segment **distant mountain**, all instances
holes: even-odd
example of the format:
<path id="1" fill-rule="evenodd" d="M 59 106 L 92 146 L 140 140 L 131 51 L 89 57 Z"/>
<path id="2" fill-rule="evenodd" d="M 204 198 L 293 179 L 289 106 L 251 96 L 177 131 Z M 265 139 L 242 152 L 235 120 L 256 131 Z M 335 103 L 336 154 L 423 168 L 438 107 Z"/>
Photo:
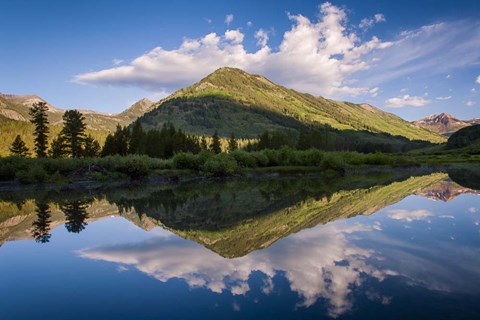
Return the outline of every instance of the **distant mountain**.
<path id="1" fill-rule="evenodd" d="M 34 103 L 41 102 L 46 102 L 49 109 L 48 114 L 49 120 L 52 125 L 62 125 L 62 117 L 65 110 L 54 107 L 43 99 L 35 95 L 22 95 L 0 94 L 0 115 L 6 118 L 19 121 L 29 121 L 30 117 L 28 113 L 30 108 Z M 90 110 L 80 110 L 86 118 L 87 127 L 93 130 L 103 130 L 110 131 L 114 130 L 117 124 L 124 125 L 128 125 L 151 108 L 153 103 L 147 99 L 142 99 L 134 104 L 129 108 L 119 114 L 110 114 L 102 113 Z"/>
<path id="2" fill-rule="evenodd" d="M 180 90 L 158 102 L 140 119 L 147 128 L 162 126 L 165 122 L 170 122 L 188 132 L 199 134 L 211 134 L 217 129 L 222 136 L 229 136 L 232 132 L 238 137 L 256 137 L 266 130 L 295 130 L 319 127 L 327 125 L 338 130 L 339 134 L 350 141 L 371 141 L 388 143 L 392 141 L 386 134 L 437 143 L 446 142 L 445 138 L 418 127 L 398 117 L 367 104 L 358 104 L 331 100 L 302 93 L 281 86 L 260 75 L 254 75 L 235 68 L 221 68 L 189 87 Z"/>
<path id="3" fill-rule="evenodd" d="M 446 113 L 442 113 L 438 115 L 431 115 L 413 122 L 412 123 L 417 126 L 438 134 L 442 135 L 449 136 L 460 129 L 476 124 L 480 124 L 480 118 L 473 119 L 467 120 L 460 120 L 452 115 Z"/>
<path id="4" fill-rule="evenodd" d="M 29 120 L 29 109 L 34 103 L 41 102 L 46 102 L 48 107 L 48 116 L 50 124 L 50 138 L 54 137 L 60 132 L 63 121 L 62 118 L 65 110 L 54 107 L 43 99 L 35 95 L 22 95 L 0 94 L 0 132 L 2 136 L 0 140 L 0 156 L 4 156 L 10 154 L 8 149 L 17 134 L 20 134 L 22 138 L 30 149 L 33 150 L 33 127 Z M 117 124 L 125 126 L 130 124 L 152 107 L 153 103 L 147 99 L 142 99 L 121 113 L 112 115 L 88 110 L 79 110 L 84 114 L 88 133 L 92 134 L 102 144 L 108 132 L 114 131 Z"/>
<path id="5" fill-rule="evenodd" d="M 450 179 L 445 179 L 426 187 L 419 190 L 415 192 L 415 194 L 432 200 L 437 201 L 449 202 L 457 197 L 462 194 L 471 194 L 480 195 L 480 191 L 464 187 L 454 182 Z"/>

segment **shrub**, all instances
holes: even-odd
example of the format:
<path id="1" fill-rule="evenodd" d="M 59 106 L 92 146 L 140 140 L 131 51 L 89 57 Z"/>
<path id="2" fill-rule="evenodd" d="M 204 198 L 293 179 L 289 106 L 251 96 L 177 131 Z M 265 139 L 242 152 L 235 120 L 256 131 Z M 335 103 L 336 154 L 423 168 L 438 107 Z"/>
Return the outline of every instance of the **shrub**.
<path id="1" fill-rule="evenodd" d="M 123 173 L 127 175 L 131 178 L 134 179 L 144 177 L 148 175 L 150 170 L 144 158 L 142 157 L 128 157 L 125 161 L 118 166 L 117 170 L 118 172 Z"/>
<path id="2" fill-rule="evenodd" d="M 210 158 L 204 163 L 202 167 L 202 171 L 209 175 L 218 176 L 226 176 L 234 174 L 238 169 L 238 165 L 236 161 L 227 154 L 222 153 Z"/>
<path id="3" fill-rule="evenodd" d="M 173 158 L 173 167 L 176 169 L 182 169 L 199 170 L 200 168 L 200 158 L 196 156 L 191 153 L 187 153 L 181 152 L 182 153 L 177 153 Z"/>
<path id="4" fill-rule="evenodd" d="M 240 167 L 247 168 L 252 168 L 257 167 L 257 159 L 254 155 L 254 154 L 243 151 L 238 151 L 238 150 L 230 153 L 230 155 L 237 163 Z"/>
<path id="5" fill-rule="evenodd" d="M 326 169 L 339 170 L 341 170 L 345 168 L 345 161 L 339 154 L 331 152 L 325 154 L 322 161 L 321 166 Z"/>
<path id="6" fill-rule="evenodd" d="M 24 169 L 17 171 L 15 175 L 15 179 L 22 183 L 29 184 L 38 183 L 42 183 L 46 181 L 47 181 L 48 176 L 47 172 L 43 169 L 43 167 L 37 164 L 36 164 L 27 169 Z"/>

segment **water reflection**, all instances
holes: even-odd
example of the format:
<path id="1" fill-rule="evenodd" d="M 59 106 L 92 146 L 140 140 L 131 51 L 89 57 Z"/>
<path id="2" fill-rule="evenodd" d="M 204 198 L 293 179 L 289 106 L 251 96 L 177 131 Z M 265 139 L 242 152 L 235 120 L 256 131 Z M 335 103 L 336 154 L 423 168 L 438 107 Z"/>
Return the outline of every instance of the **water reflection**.
<path id="1" fill-rule="evenodd" d="M 286 279 L 290 290 L 299 297 L 293 306 L 304 310 L 325 301 L 329 316 L 338 317 L 349 314 L 359 297 L 384 305 L 394 304 L 397 298 L 388 287 L 405 288 L 421 288 L 447 296 L 457 294 L 480 295 L 480 257 L 478 200 L 464 201 L 480 192 L 457 184 L 444 173 L 417 175 L 367 175 L 329 180 L 307 179 L 274 179 L 247 181 L 205 182 L 189 184 L 150 186 L 129 186 L 125 188 L 90 190 L 73 194 L 52 191 L 32 199 L 19 195 L 2 195 L 6 200 L 0 203 L 0 211 L 10 213 L 0 216 L 0 241 L 22 239 L 31 234 L 38 242 L 48 242 L 55 227 L 65 225 L 68 232 L 80 233 L 92 222 L 106 217 L 121 216 L 147 231 L 160 226 L 169 235 L 119 244 L 107 244 L 84 247 L 75 253 L 86 261 L 115 263 L 120 271 L 135 269 L 162 282 L 181 279 L 191 288 L 202 288 L 214 293 L 227 293 L 233 296 L 247 297 L 253 292 L 252 278 L 259 272 L 262 276 L 260 291 L 266 296 L 280 294 L 278 278 Z"/>
<path id="2" fill-rule="evenodd" d="M 33 229 L 32 231 L 32 235 L 36 241 L 42 243 L 46 243 L 50 241 L 51 236 L 50 231 L 51 217 L 51 213 L 49 209 L 49 205 L 45 203 L 40 202 L 36 204 L 36 212 L 37 216 L 35 220 L 32 225 Z"/>

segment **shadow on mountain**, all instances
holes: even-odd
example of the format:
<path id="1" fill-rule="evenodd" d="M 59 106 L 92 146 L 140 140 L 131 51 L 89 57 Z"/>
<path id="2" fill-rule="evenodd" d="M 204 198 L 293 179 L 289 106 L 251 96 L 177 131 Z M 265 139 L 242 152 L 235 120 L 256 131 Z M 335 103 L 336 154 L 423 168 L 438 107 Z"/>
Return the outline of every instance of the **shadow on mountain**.
<path id="1" fill-rule="evenodd" d="M 166 123 L 171 123 L 180 128 L 185 132 L 204 135 L 211 135 L 216 129 L 223 137 L 229 137 L 233 132 L 237 138 L 256 138 L 265 131 L 281 131 L 286 132 L 293 131 L 296 135 L 300 130 L 309 131 L 321 131 L 323 135 L 328 135 L 328 143 L 324 148 L 328 150 L 350 150 L 365 149 L 365 145 L 372 147 L 381 147 L 387 152 L 404 151 L 408 149 L 427 147 L 433 145 L 429 142 L 417 140 L 410 140 L 404 137 L 374 130 L 359 120 L 333 108 L 328 109 L 329 116 L 334 118 L 341 126 L 348 126 L 356 129 L 337 129 L 327 124 L 320 123 L 299 111 L 295 112 L 286 107 L 278 106 L 274 109 L 253 103 L 246 100 L 236 100 L 225 95 L 217 94 L 207 94 L 200 96 L 173 98 L 164 102 L 155 109 L 147 113 L 140 118 L 142 124 L 149 128 L 155 127 L 160 128 Z M 324 111 L 316 110 L 319 114 Z"/>

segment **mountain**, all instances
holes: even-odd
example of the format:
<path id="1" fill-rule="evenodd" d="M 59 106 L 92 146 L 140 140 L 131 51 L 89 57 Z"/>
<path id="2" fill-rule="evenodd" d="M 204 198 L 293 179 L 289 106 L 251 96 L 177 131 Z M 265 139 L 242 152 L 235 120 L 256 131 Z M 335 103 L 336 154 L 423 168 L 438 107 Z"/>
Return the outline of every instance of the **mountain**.
<path id="1" fill-rule="evenodd" d="M 460 120 L 452 115 L 446 113 L 442 113 L 438 115 L 431 115 L 421 119 L 412 122 L 414 125 L 425 129 L 438 134 L 442 135 L 449 136 L 460 129 L 476 124 L 480 124 L 480 118 L 473 119 L 467 120 Z"/>
<path id="2" fill-rule="evenodd" d="M 28 113 L 30 108 L 34 103 L 41 102 L 47 103 L 48 109 L 48 117 L 51 125 L 62 125 L 62 117 L 65 110 L 54 107 L 43 99 L 35 95 L 22 95 L 0 94 L 0 116 L 10 119 L 20 121 L 29 121 L 30 117 Z M 109 114 L 88 110 L 79 110 L 84 114 L 87 127 L 93 130 L 102 130 L 113 131 L 117 124 L 124 125 L 128 125 L 151 108 L 153 103 L 147 99 L 142 99 L 131 106 L 120 114 Z"/>
<path id="3" fill-rule="evenodd" d="M 63 122 L 62 117 L 65 110 L 54 107 L 43 99 L 35 95 L 22 95 L 0 94 L 0 131 L 2 135 L 0 142 L 0 156 L 4 156 L 9 154 L 9 147 L 17 134 L 19 133 L 31 151 L 33 148 L 33 127 L 29 120 L 29 109 L 34 103 L 41 102 L 46 102 L 48 107 L 48 116 L 50 124 L 50 137 L 54 137 L 60 132 Z M 147 99 L 142 99 L 121 113 L 112 115 L 88 110 L 80 110 L 85 117 L 85 122 L 87 126 L 87 133 L 91 134 L 102 144 L 108 133 L 114 130 L 118 123 L 123 126 L 130 124 L 152 107 L 153 103 Z"/>
<path id="4" fill-rule="evenodd" d="M 239 69 L 225 67 L 218 70 L 191 86 L 180 90 L 155 104 L 150 112 L 141 117 L 142 124 L 149 128 L 162 126 L 165 122 L 170 122 L 188 132 L 211 135 L 217 129 L 222 136 L 229 136 L 232 132 L 238 137 L 256 137 L 266 130 L 296 130 L 329 126 L 350 141 L 362 141 L 389 142 L 393 140 L 388 135 L 404 137 L 411 140 L 419 140 L 437 143 L 446 142 L 445 138 L 418 127 L 398 117 L 367 104 L 358 104 L 331 100 L 292 90 L 279 85 L 260 75 L 249 74 Z"/>
<path id="5" fill-rule="evenodd" d="M 415 192 L 415 194 L 432 200 L 437 201 L 449 202 L 457 197 L 462 194 L 471 194 L 480 195 L 480 191 L 462 186 L 454 182 L 450 179 L 445 179 L 438 182 L 428 186 Z"/>
<path id="6" fill-rule="evenodd" d="M 317 179 L 283 179 L 221 182 L 203 182 L 181 185 L 143 185 L 107 189 L 104 194 L 91 194 L 92 190 L 86 190 L 82 193 L 48 192 L 48 197 L 35 190 L 26 193 L 4 194 L 0 200 L 0 246 L 3 242 L 24 239 L 32 239 L 34 221 L 38 219 L 36 212 L 36 202 L 49 198 L 49 208 L 51 212 L 47 230 L 51 230 L 65 223 L 67 218 L 62 211 L 62 206 L 71 203 L 79 202 L 85 203 L 86 215 L 75 215 L 86 222 L 91 222 L 110 217 L 122 217 L 148 231 L 157 225 L 187 239 L 195 241 L 223 256 L 231 258 L 243 256 L 255 250 L 268 247 L 278 240 L 301 230 L 340 219 L 344 219 L 360 215 L 370 215 L 387 206 L 397 202 L 413 193 L 423 195 L 422 190 L 445 180 L 447 184 L 454 184 L 446 187 L 469 193 L 473 190 L 461 188 L 448 179 L 445 173 L 436 173 L 428 175 L 409 177 L 405 176 L 373 177 L 360 176 L 321 181 Z"/>

